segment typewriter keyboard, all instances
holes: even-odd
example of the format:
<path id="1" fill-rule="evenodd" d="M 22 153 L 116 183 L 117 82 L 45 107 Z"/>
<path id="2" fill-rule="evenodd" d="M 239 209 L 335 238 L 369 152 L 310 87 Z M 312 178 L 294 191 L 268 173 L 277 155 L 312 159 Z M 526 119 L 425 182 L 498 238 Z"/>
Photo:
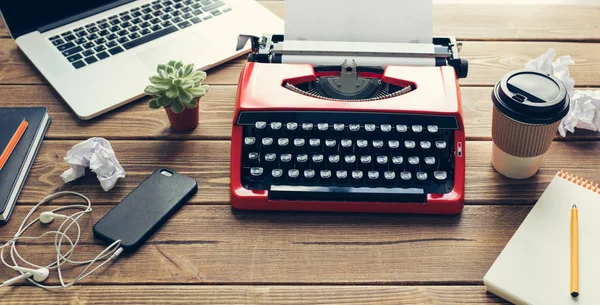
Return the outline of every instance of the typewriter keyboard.
<path id="1" fill-rule="evenodd" d="M 237 125 L 243 125 L 241 181 L 245 188 L 253 190 L 269 190 L 270 199 L 295 200 L 378 201 L 397 202 L 401 201 L 424 202 L 427 194 L 445 194 L 453 189 L 454 130 L 458 128 L 455 117 L 402 114 L 345 112 L 312 112 L 245 112 L 240 114 Z"/>

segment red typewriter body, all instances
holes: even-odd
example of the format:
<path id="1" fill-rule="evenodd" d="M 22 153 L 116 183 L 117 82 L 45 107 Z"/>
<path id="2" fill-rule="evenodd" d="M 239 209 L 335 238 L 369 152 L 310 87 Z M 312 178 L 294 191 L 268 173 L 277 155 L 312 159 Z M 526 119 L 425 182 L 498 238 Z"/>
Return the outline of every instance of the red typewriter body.
<path id="1" fill-rule="evenodd" d="M 448 214 L 461 213 L 464 203 L 465 152 L 465 139 L 461 100 L 458 79 L 454 68 L 450 66 L 431 67 L 387 66 L 381 74 L 370 72 L 359 73 L 361 77 L 380 78 L 383 82 L 403 87 L 412 86 L 413 90 L 405 94 L 372 101 L 348 101 L 330 100 L 304 95 L 286 88 L 283 84 L 308 82 L 332 72 L 315 72 L 314 66 L 307 64 L 280 64 L 247 62 L 240 76 L 232 128 L 230 171 L 231 204 L 237 209 L 259 210 L 320 211 Z M 286 176 L 287 172 L 283 173 L 283 181 L 274 184 L 308 186 L 308 194 L 292 192 L 283 196 L 270 194 L 274 186 L 249 187 L 248 164 L 243 164 L 249 151 L 243 146 L 252 141 L 244 134 L 252 131 L 243 128 L 251 128 L 253 113 L 260 113 L 260 124 L 266 123 L 265 132 L 273 122 L 282 123 L 284 129 L 287 123 L 284 118 L 292 113 L 309 113 L 329 114 L 335 125 L 335 117 L 341 112 L 349 116 L 364 129 L 369 121 L 360 122 L 361 117 L 378 114 L 407 115 L 412 124 L 407 124 L 408 130 L 418 122 L 420 116 L 432 122 L 443 118 L 445 123 L 456 124 L 451 131 L 445 131 L 453 142 L 447 143 L 449 163 L 452 168 L 445 173 L 452 182 L 443 192 L 418 194 L 419 200 L 413 200 L 414 196 L 388 195 L 379 197 L 376 191 L 370 196 L 368 188 L 390 187 L 384 183 L 371 186 L 366 182 L 359 185 L 367 194 L 352 195 L 353 177 L 345 177 L 349 180 L 331 184 L 339 186 L 341 190 L 350 190 L 350 194 L 345 194 L 338 199 L 335 193 L 320 193 L 310 196 L 310 185 L 315 181 L 304 183 L 300 181 L 291 183 L 292 178 Z M 271 148 L 255 142 L 253 148 L 261 159 Z M 405 165 L 410 153 L 398 153 Z M 393 163 L 387 163 L 389 171 L 381 170 L 389 178 Z M 386 139 L 396 139 L 402 144 L 403 137 L 399 134 Z M 392 182 L 392 188 L 403 187 L 402 182 Z M 387 125 L 377 125 L 377 131 L 387 130 Z M 260 167 L 264 175 L 269 175 L 268 169 Z M 368 141 L 376 141 L 366 135 L 360 135 Z M 420 184 L 412 182 L 409 188 L 413 189 Z M 420 140 L 413 131 L 413 142 Z M 363 173 L 369 173 L 369 179 L 373 177 L 367 167 Z M 312 137 L 311 133 L 303 135 L 308 140 Z M 313 121 L 313 129 L 317 128 L 318 121 Z M 401 168 L 395 171 L 396 175 L 403 173 Z M 288 169 L 290 175 L 297 173 Z M 432 126 L 423 124 L 424 129 Z M 372 147 L 365 154 L 371 154 Z M 346 133 L 350 132 L 346 123 Z M 286 137 L 285 130 L 280 134 Z M 281 167 L 274 164 L 271 168 Z M 373 169 L 377 164 L 373 161 Z M 347 154 L 354 153 L 351 149 Z"/>

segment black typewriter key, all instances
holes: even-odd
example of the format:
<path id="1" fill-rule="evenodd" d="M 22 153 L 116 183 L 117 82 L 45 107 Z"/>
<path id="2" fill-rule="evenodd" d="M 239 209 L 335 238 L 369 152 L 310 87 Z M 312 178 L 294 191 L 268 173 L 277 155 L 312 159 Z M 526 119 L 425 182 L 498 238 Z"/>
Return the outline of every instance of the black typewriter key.
<path id="1" fill-rule="evenodd" d="M 352 152 L 353 150 L 353 141 L 350 139 L 341 139 L 340 142 L 340 151 L 345 152 Z"/>
<path id="2" fill-rule="evenodd" d="M 433 174 L 433 176 L 436 182 L 439 183 L 444 183 L 447 179 L 447 172 L 445 171 L 434 171 Z"/>
<path id="3" fill-rule="evenodd" d="M 337 152 L 337 141 L 334 139 L 326 139 L 325 142 L 325 148 L 324 146 L 325 151 L 330 152 Z"/>
<path id="4" fill-rule="evenodd" d="M 442 150 L 446 149 L 447 145 L 448 144 L 444 141 L 436 141 L 435 144 L 436 148 L 440 150 Z"/>
<path id="5" fill-rule="evenodd" d="M 427 128 L 428 132 L 432 134 L 434 134 L 438 132 L 438 126 L 436 125 L 428 125 Z"/>
<path id="6" fill-rule="evenodd" d="M 348 172 L 345 170 L 337 170 L 336 173 L 336 180 L 338 183 L 342 183 L 347 181 L 348 176 Z"/>
<path id="7" fill-rule="evenodd" d="M 353 132 L 361 131 L 360 130 L 360 126 L 361 128 L 360 124 L 359 124 L 353 123 L 355 124 L 349 124 L 348 129 Z"/>
<path id="8" fill-rule="evenodd" d="M 314 181 L 316 173 L 314 169 L 307 169 L 303 171 L 303 174 L 305 181 L 311 182 Z"/>
<path id="9" fill-rule="evenodd" d="M 411 166 L 409 167 L 415 169 L 419 168 L 419 164 L 420 160 L 418 156 L 409 156 L 407 162 L 408 160 L 408 166 Z"/>
<path id="10" fill-rule="evenodd" d="M 385 171 L 383 174 L 383 180 L 385 184 L 394 184 L 396 180 L 396 173 L 393 171 Z"/>
<path id="11" fill-rule="evenodd" d="M 298 154 L 296 157 L 296 167 L 301 169 L 308 168 L 309 162 L 309 156 L 306 154 Z"/>
<path id="12" fill-rule="evenodd" d="M 287 175 L 292 181 L 296 180 L 299 176 L 300 175 L 300 171 L 297 169 L 291 169 L 287 171 Z"/>
<path id="13" fill-rule="evenodd" d="M 267 153 L 265 154 L 264 155 L 264 159 L 267 165 L 268 164 L 274 164 L 277 159 L 277 155 L 274 153 Z"/>
<path id="14" fill-rule="evenodd" d="M 324 156 L 321 154 L 315 154 L 311 156 L 312 164 L 312 168 L 322 168 L 323 166 Z"/>
<path id="15" fill-rule="evenodd" d="M 263 170 L 263 168 L 261 167 L 252 167 L 250 170 L 250 179 L 253 181 L 258 181 L 262 180 Z"/>
<path id="16" fill-rule="evenodd" d="M 396 150 L 399 149 L 400 145 L 400 142 L 397 140 L 389 140 L 387 143 L 389 148 L 392 150 Z"/>
<path id="17" fill-rule="evenodd" d="M 415 175 L 417 182 L 421 183 L 425 183 L 427 180 L 428 176 L 426 172 L 418 171 Z"/>
<path id="18" fill-rule="evenodd" d="M 245 137 L 244 140 L 244 145 L 247 147 L 251 147 L 255 146 L 256 142 L 256 138 L 254 137 Z"/>
<path id="19" fill-rule="evenodd" d="M 368 150 L 368 140 L 360 139 L 356 141 L 356 151 L 359 152 L 367 152 Z"/>
<path id="20" fill-rule="evenodd" d="M 327 158 L 327 168 L 330 169 L 337 169 L 340 167 L 341 157 L 338 155 L 329 155 Z"/>
<path id="21" fill-rule="evenodd" d="M 267 124 L 266 122 L 262 121 L 258 121 L 256 122 L 255 123 L 255 129 L 260 130 L 262 130 L 266 128 Z"/>
<path id="22" fill-rule="evenodd" d="M 364 178 L 364 174 L 363 171 L 359 170 L 355 170 L 351 172 L 351 182 L 358 184 L 360 184 L 364 181 L 363 176 Z"/>
<path id="23" fill-rule="evenodd" d="M 317 125 L 317 129 L 322 132 L 327 131 L 328 131 L 329 127 L 329 124 L 327 123 L 318 123 Z"/>
<path id="24" fill-rule="evenodd" d="M 396 125 L 396 131 L 399 133 L 406 133 L 408 130 L 408 126 L 403 124 L 400 124 Z"/>
<path id="25" fill-rule="evenodd" d="M 283 170 L 281 169 L 272 169 L 271 172 L 271 177 L 273 181 L 279 181 L 283 175 Z"/>
<path id="26" fill-rule="evenodd" d="M 369 184 L 377 184 L 379 183 L 380 173 L 377 171 L 368 171 L 367 174 L 367 179 Z"/>
<path id="27" fill-rule="evenodd" d="M 405 149 L 411 151 L 409 150 L 414 150 L 416 146 L 416 145 L 415 141 L 410 140 L 406 140 L 405 142 L 404 140 L 404 145 Z"/>
<path id="28" fill-rule="evenodd" d="M 368 170 L 372 169 L 372 156 L 368 155 L 364 155 L 360 156 L 360 160 L 359 168 L 361 168 L 364 170 Z"/>
<path id="29" fill-rule="evenodd" d="M 261 143 L 263 147 L 268 147 L 272 145 L 273 143 L 273 138 L 269 137 L 264 137 L 263 139 L 262 137 Z"/>
<path id="30" fill-rule="evenodd" d="M 382 155 L 384 156 L 377 156 L 376 159 L 376 164 L 377 168 L 382 169 L 387 169 L 388 167 L 388 163 L 389 159 L 388 156 Z"/>
<path id="31" fill-rule="evenodd" d="M 289 139 L 287 138 L 279 138 L 277 141 L 277 145 L 281 148 L 287 147 L 289 144 Z"/>
<path id="32" fill-rule="evenodd" d="M 303 125 L 301 126 L 303 131 L 312 131 L 314 126 L 313 123 L 309 122 L 305 122 L 301 124 Z"/>
<path id="33" fill-rule="evenodd" d="M 321 181 L 326 182 L 330 181 L 332 174 L 331 170 L 322 170 L 318 173 L 320 174 Z"/>
<path id="34" fill-rule="evenodd" d="M 376 129 L 376 125 L 374 124 L 365 124 L 364 130 L 367 132 L 374 132 Z"/>
<path id="35" fill-rule="evenodd" d="M 425 150 L 429 150 L 431 147 L 431 142 L 429 141 L 420 141 L 420 145 L 421 149 Z"/>
<path id="36" fill-rule="evenodd" d="M 410 183 L 410 182 L 412 178 L 412 173 L 408 171 L 401 171 L 399 175 L 400 181 L 402 183 Z"/>
<path id="37" fill-rule="evenodd" d="M 320 151 L 321 145 L 321 140 L 318 138 L 310 138 L 309 141 L 309 146 L 311 149 L 311 151 Z"/>
<path id="38" fill-rule="evenodd" d="M 271 130 L 280 130 L 282 126 L 282 123 L 280 122 L 271 122 L 270 126 Z"/>
<path id="39" fill-rule="evenodd" d="M 412 132 L 416 134 L 420 134 L 423 130 L 423 126 L 421 125 L 412 125 L 411 128 Z"/>
<path id="40" fill-rule="evenodd" d="M 425 168 L 431 169 L 432 167 L 433 169 L 436 163 L 436 158 L 432 156 L 427 156 L 423 158 L 423 161 Z"/>
<path id="41" fill-rule="evenodd" d="M 248 152 L 247 159 L 249 164 L 255 164 L 259 163 L 259 159 L 260 157 L 258 152 L 250 152 L 249 154 Z"/>
<path id="42" fill-rule="evenodd" d="M 298 127 L 298 123 L 294 122 L 290 122 L 286 123 L 286 129 L 289 131 L 296 131 Z"/>
<path id="43" fill-rule="evenodd" d="M 356 163 L 357 159 L 355 155 L 345 155 L 344 158 L 344 167 L 348 169 L 356 167 L 354 166 Z"/>
<path id="44" fill-rule="evenodd" d="M 333 127 L 334 131 L 340 132 L 344 131 L 345 127 L 345 124 L 341 123 L 334 123 Z"/>
<path id="45" fill-rule="evenodd" d="M 391 162 L 392 168 L 397 169 L 405 168 L 404 167 L 404 160 L 403 156 L 392 156 L 391 158 Z"/>
<path id="46" fill-rule="evenodd" d="M 288 153 L 284 153 L 286 154 L 282 154 L 280 155 L 280 159 L 283 165 L 285 163 L 290 163 L 292 159 L 292 155 Z"/>
<path id="47" fill-rule="evenodd" d="M 293 143 L 296 149 L 304 148 L 306 144 L 306 140 L 303 138 L 295 138 L 293 141 Z"/>
<path id="48" fill-rule="evenodd" d="M 384 145 L 384 141 L 382 140 L 373 140 L 371 144 L 372 146 L 370 147 L 372 147 L 370 151 L 373 153 L 380 153 L 383 151 Z"/>

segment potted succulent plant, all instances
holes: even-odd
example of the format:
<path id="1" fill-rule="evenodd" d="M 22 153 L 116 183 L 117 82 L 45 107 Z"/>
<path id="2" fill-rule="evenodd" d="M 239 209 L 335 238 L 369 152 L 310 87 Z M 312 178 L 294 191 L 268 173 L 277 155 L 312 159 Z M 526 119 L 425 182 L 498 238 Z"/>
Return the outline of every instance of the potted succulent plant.
<path id="1" fill-rule="evenodd" d="M 199 99 L 209 91 L 210 86 L 201 84 L 206 77 L 205 71 L 196 71 L 193 64 L 185 64 L 180 61 L 172 61 L 165 64 L 158 65 L 157 70 L 158 75 L 154 75 L 149 78 L 152 85 L 147 86 L 144 91 L 153 98 L 149 101 L 149 107 L 153 109 L 157 109 L 162 107 L 166 110 L 172 129 L 178 131 L 188 131 L 196 128 L 199 122 Z"/>

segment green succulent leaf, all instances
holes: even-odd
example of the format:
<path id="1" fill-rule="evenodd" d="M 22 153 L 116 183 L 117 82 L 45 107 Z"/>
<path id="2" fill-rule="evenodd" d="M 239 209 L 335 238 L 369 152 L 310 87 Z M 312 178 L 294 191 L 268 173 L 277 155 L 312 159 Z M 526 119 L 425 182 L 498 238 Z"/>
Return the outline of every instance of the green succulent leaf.
<path id="1" fill-rule="evenodd" d="M 178 70 L 183 67 L 183 62 L 181 61 L 177 61 L 174 66 L 174 68 Z"/>
<path id="2" fill-rule="evenodd" d="M 187 89 L 192 88 L 194 86 L 194 82 L 191 80 L 187 80 L 183 82 L 181 86 L 182 88 Z"/>
<path id="3" fill-rule="evenodd" d="M 175 86 L 180 86 L 182 85 L 184 81 L 182 79 L 178 78 L 174 79 L 173 78 L 172 84 Z"/>
<path id="4" fill-rule="evenodd" d="M 171 75 L 176 71 L 174 67 L 170 65 L 168 67 L 167 65 L 166 72 L 170 75 Z"/>
<path id="5" fill-rule="evenodd" d="M 195 97 L 201 97 L 205 95 L 206 94 L 206 90 L 202 88 L 190 88 L 186 90 Z"/>
<path id="6" fill-rule="evenodd" d="M 149 79 L 151 83 L 156 85 L 157 84 L 164 84 L 169 83 L 169 80 L 167 79 L 165 79 L 155 75 L 156 76 L 151 76 Z"/>
<path id="7" fill-rule="evenodd" d="M 160 93 L 160 90 L 155 87 L 156 86 L 149 85 L 144 89 L 145 93 L 149 94 L 150 95 L 156 95 Z"/>
<path id="8" fill-rule="evenodd" d="M 172 67 L 176 67 L 175 66 L 177 62 L 178 61 L 172 60 L 168 62 L 167 65 Z"/>
<path id="9" fill-rule="evenodd" d="M 194 64 L 192 63 L 193 64 L 189 64 L 184 67 L 184 75 L 187 76 L 191 75 L 194 71 Z"/>
<path id="10" fill-rule="evenodd" d="M 187 104 L 188 108 L 194 108 L 198 106 L 198 99 L 196 98 L 194 98 Z"/>
<path id="11" fill-rule="evenodd" d="M 185 90 L 186 89 L 180 88 L 179 89 L 179 101 L 181 101 L 183 103 L 189 103 L 189 102 L 193 97 L 193 95 Z"/>
<path id="12" fill-rule="evenodd" d="M 158 105 L 164 107 L 164 106 L 168 106 L 171 102 L 171 98 L 170 98 L 165 95 L 161 95 L 163 96 L 159 96 L 156 100 Z"/>
<path id="13" fill-rule="evenodd" d="M 171 107 L 171 110 L 176 113 L 180 113 L 184 111 L 185 107 L 183 103 L 182 103 L 178 100 L 173 100 Z"/>
<path id="14" fill-rule="evenodd" d="M 155 99 L 151 99 L 149 102 L 149 107 L 153 109 L 157 109 L 161 107 L 157 104 L 157 100 Z"/>
<path id="15" fill-rule="evenodd" d="M 179 95 L 179 91 L 177 86 L 172 85 L 172 86 L 168 87 L 170 88 L 165 93 L 167 97 L 172 98 L 177 98 Z"/>
<path id="16" fill-rule="evenodd" d="M 160 73 L 160 71 L 164 71 L 166 69 L 167 65 L 163 64 L 159 64 L 157 67 L 157 72 Z"/>
<path id="17" fill-rule="evenodd" d="M 155 84 L 154 86 L 158 91 L 159 89 L 160 93 L 164 93 L 166 91 L 170 88 L 170 84 Z"/>

